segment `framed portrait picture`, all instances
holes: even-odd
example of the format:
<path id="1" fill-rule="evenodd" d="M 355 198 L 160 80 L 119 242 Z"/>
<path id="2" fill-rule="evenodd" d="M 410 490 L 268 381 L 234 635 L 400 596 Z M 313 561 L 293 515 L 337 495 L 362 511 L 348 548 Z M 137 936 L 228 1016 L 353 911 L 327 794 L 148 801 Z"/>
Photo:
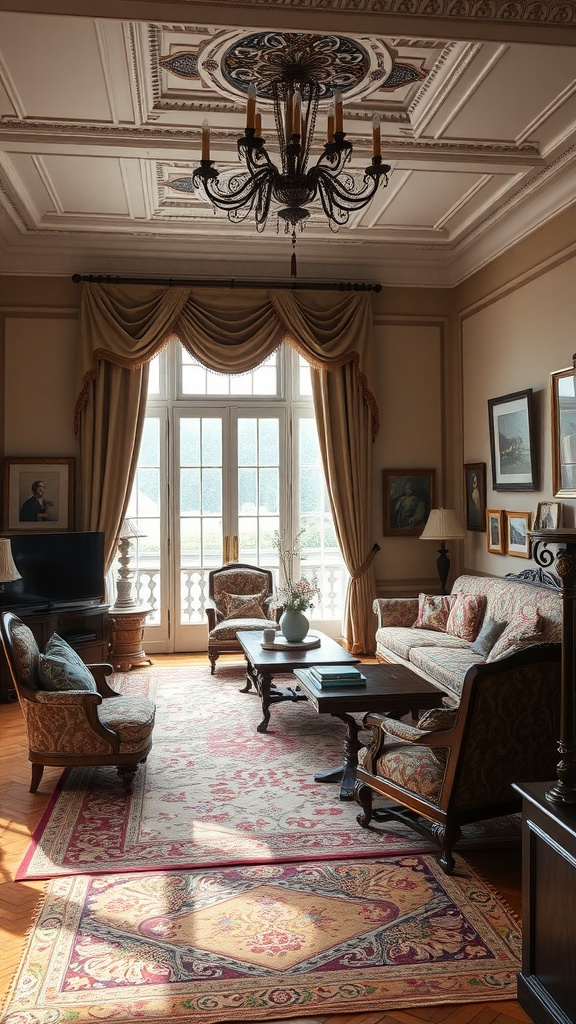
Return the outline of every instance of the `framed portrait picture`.
<path id="1" fill-rule="evenodd" d="M 554 497 L 576 497 L 576 369 L 572 367 L 551 374 L 551 409 L 552 467 L 553 489 Z"/>
<path id="2" fill-rule="evenodd" d="M 504 554 L 503 515 L 502 510 L 486 509 L 486 531 L 487 535 L 486 540 L 487 546 L 487 550 L 492 553 Z"/>
<path id="3" fill-rule="evenodd" d="M 531 517 L 531 512 L 506 512 L 506 553 L 514 556 L 526 558 L 530 558 L 530 538 L 528 535 L 530 529 Z"/>
<path id="4" fill-rule="evenodd" d="M 419 536 L 425 525 L 434 501 L 435 470 L 407 469 L 409 470 L 383 470 L 384 536 Z"/>
<path id="5" fill-rule="evenodd" d="M 532 388 L 488 401 L 490 445 L 491 452 L 493 489 L 503 491 L 536 490 L 536 475 L 533 400 Z"/>
<path id="6" fill-rule="evenodd" d="M 538 503 L 535 517 L 533 525 L 533 529 L 543 530 L 544 529 L 557 529 L 562 526 L 562 507 L 561 503 L 551 501 Z"/>
<path id="7" fill-rule="evenodd" d="M 486 463 L 470 463 L 464 465 L 465 489 L 466 530 L 486 531 Z"/>
<path id="8" fill-rule="evenodd" d="M 2 529 L 9 532 L 24 531 L 67 531 L 73 529 L 74 507 L 74 458 L 4 458 L 3 474 Z"/>

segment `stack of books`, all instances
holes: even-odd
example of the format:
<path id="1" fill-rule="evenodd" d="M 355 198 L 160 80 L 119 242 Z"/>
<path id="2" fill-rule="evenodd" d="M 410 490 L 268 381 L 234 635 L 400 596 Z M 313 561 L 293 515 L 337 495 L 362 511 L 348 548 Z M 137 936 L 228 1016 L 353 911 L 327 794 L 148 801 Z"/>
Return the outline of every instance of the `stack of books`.
<path id="1" fill-rule="evenodd" d="M 366 678 L 358 669 L 353 666 L 335 666 L 314 666 L 310 668 L 308 674 L 311 681 L 319 688 L 325 688 L 359 686 L 366 686 Z"/>

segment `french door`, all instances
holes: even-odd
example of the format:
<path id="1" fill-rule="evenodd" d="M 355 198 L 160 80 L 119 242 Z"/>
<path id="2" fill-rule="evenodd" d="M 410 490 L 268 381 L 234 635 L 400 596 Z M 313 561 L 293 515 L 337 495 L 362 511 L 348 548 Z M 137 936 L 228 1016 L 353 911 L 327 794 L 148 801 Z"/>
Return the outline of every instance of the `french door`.
<path id="1" fill-rule="evenodd" d="M 348 576 L 336 540 L 324 482 L 307 365 L 286 346 L 249 375 L 227 378 L 204 370 L 176 345 L 167 348 L 151 365 L 147 412 L 134 486 L 126 518 L 133 519 L 143 535 L 135 542 L 136 594 L 139 603 L 151 607 L 144 636 L 147 653 L 205 650 L 207 641 L 206 599 L 209 570 L 229 561 L 241 561 L 271 569 L 278 585 L 278 553 L 273 542 L 276 531 L 291 539 L 301 533 L 302 567 L 306 575 L 316 574 L 322 595 L 311 614 L 312 626 L 339 638 Z M 296 576 L 302 568 L 294 565 Z"/>

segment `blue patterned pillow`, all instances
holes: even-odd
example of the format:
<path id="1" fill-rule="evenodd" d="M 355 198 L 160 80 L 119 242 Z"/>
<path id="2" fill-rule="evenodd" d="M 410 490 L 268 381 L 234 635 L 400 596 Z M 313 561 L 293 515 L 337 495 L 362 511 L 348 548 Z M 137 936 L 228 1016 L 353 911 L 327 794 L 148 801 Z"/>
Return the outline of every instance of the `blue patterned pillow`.
<path id="1" fill-rule="evenodd" d="M 38 675 L 43 689 L 50 691 L 82 690 L 86 691 L 97 692 L 96 683 L 90 671 L 77 653 L 55 632 L 48 641 L 44 654 L 39 654 L 38 667 Z"/>

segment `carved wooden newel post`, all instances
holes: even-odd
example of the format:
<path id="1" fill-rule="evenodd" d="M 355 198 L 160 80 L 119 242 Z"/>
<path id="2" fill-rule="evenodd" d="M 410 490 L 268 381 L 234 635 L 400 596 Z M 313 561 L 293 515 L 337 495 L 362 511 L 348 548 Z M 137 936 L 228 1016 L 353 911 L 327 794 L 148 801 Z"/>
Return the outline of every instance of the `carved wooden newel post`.
<path id="1" fill-rule="evenodd" d="M 559 804 L 576 804 L 576 747 L 575 738 L 576 674 L 575 655 L 576 563 L 576 529 L 532 530 L 530 535 L 534 541 L 533 556 L 538 565 L 549 568 L 555 560 L 555 568 L 561 581 L 563 609 L 562 613 L 561 714 L 558 750 L 560 757 L 557 767 L 557 780 L 546 793 L 546 799 Z M 560 545 L 556 555 L 547 548 L 548 544 Z"/>

